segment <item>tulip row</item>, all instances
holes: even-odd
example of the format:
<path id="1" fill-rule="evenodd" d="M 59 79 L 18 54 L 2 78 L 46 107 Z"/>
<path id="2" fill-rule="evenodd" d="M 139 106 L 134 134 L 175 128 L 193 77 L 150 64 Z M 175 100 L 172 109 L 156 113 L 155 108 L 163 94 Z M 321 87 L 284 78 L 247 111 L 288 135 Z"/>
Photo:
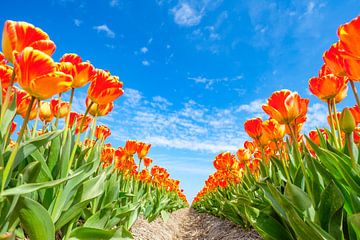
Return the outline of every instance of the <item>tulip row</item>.
<path id="1" fill-rule="evenodd" d="M 123 94 L 122 84 L 117 76 L 113 76 L 108 71 L 94 68 L 90 61 L 83 61 L 77 54 L 64 54 L 57 63 L 51 57 L 56 48 L 54 43 L 44 31 L 26 22 L 5 21 L 2 39 L 2 53 L 0 53 L 0 82 L 2 90 L 0 96 L 0 239 L 131 239 L 130 228 L 140 214 L 150 221 L 161 215 L 165 219 L 170 212 L 187 205 L 186 199 L 179 187 L 179 181 L 172 179 L 166 169 L 155 165 L 149 170 L 152 160 L 147 155 L 151 145 L 129 139 L 124 147 L 113 148 L 110 143 L 104 143 L 111 133 L 107 126 L 96 124 L 98 118 L 106 115 L 114 108 L 114 101 Z M 82 114 L 71 111 L 76 89 L 89 84 L 84 104 L 87 110 Z M 20 122 L 21 126 L 16 137 L 16 127 Z M 135 154 L 140 162 L 135 164 Z M 38 127 L 40 120 L 43 126 Z M 70 101 L 65 101 L 66 96 Z"/>
<path id="2" fill-rule="evenodd" d="M 358 44 L 360 37 L 360 16 L 338 28 L 339 41 L 323 54 L 324 63 L 318 76 L 309 79 L 309 88 L 312 93 L 327 104 L 329 113 L 328 120 L 330 129 L 314 129 L 306 135 L 302 132 L 302 127 L 306 120 L 309 99 L 301 98 L 298 93 L 287 90 L 275 91 L 262 107 L 269 119 L 264 121 L 260 118 L 249 119 L 243 125 L 252 141 L 246 141 L 243 148 L 238 149 L 236 155 L 229 152 L 220 153 L 213 162 L 216 172 L 209 176 L 204 187 L 193 200 L 193 207 L 199 211 L 213 214 L 230 220 L 245 227 L 254 227 L 264 239 L 360 239 L 360 166 L 359 162 L 360 132 L 358 125 L 360 121 L 360 102 L 354 82 L 360 80 L 360 49 Z M 347 96 L 349 82 L 358 105 L 343 109 L 341 113 L 336 111 L 337 104 Z"/>

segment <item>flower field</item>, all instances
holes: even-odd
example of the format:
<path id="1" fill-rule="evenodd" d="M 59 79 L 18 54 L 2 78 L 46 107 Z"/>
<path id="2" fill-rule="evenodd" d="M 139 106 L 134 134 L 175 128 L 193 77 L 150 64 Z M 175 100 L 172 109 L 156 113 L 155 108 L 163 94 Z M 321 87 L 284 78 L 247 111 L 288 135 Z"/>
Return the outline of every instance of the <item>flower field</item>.
<path id="1" fill-rule="evenodd" d="M 251 140 L 245 142 L 243 148 L 238 149 L 236 153 L 224 152 L 216 156 L 213 162 L 216 172 L 209 176 L 203 188 L 193 201 L 193 207 L 200 212 L 206 212 L 229 220 L 244 227 L 254 227 L 264 239 L 360 239 L 360 171 L 359 158 L 360 128 L 356 126 L 360 123 L 360 100 L 355 86 L 360 77 L 360 16 L 338 28 L 338 41 L 323 54 L 324 63 L 317 76 L 309 79 L 309 91 L 327 105 L 329 129 L 316 128 L 307 134 L 302 132 L 302 126 L 306 121 L 309 99 L 303 98 L 296 92 L 282 90 L 274 92 L 261 107 L 270 119 L 253 118 L 246 121 L 244 127 Z M 348 95 L 349 84 L 357 105 L 343 108 L 339 113 L 336 106 Z"/>
<path id="2" fill-rule="evenodd" d="M 166 219 L 171 211 L 188 206 L 187 200 L 179 187 L 179 181 L 172 179 L 166 169 L 152 164 L 153 160 L 146 155 L 152 145 L 129 139 L 124 146 L 115 147 L 105 141 L 112 131 L 106 126 L 97 124 L 97 119 L 108 114 L 115 107 L 113 101 L 123 94 L 123 83 L 108 71 L 96 68 L 88 61 L 84 61 L 76 54 L 66 54 L 57 62 L 51 57 L 56 48 L 55 44 L 43 30 L 25 22 L 5 21 L 2 37 L 2 52 L 0 56 L 0 78 L 1 82 L 0 123 L 0 239 L 126 239 L 132 238 L 129 230 L 140 214 L 150 222 L 159 216 Z M 87 110 L 83 113 L 72 112 L 72 105 L 78 89 L 85 87 L 88 83 L 87 98 L 82 100 Z M 65 101 L 64 95 L 68 97 L 70 101 Z"/>

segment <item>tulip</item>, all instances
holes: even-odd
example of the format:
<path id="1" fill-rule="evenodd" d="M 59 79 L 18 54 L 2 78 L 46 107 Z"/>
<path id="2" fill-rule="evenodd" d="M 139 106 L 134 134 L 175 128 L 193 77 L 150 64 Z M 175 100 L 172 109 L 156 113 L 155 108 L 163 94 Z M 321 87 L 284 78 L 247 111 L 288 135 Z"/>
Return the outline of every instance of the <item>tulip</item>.
<path id="1" fill-rule="evenodd" d="M 103 125 L 98 125 L 100 126 L 96 126 L 95 131 L 95 137 L 98 139 L 104 140 L 109 136 L 111 135 L 110 129 L 107 126 Z"/>
<path id="2" fill-rule="evenodd" d="M 152 159 L 148 157 L 144 157 L 143 159 L 144 165 L 146 168 L 150 166 L 153 161 Z"/>
<path id="3" fill-rule="evenodd" d="M 5 58 L 4 54 L 1 52 L 0 53 L 0 65 L 4 65 L 8 63 L 8 62 Z"/>
<path id="4" fill-rule="evenodd" d="M 19 85 L 32 96 L 41 100 L 47 99 L 51 97 L 56 94 L 66 91 L 70 88 L 72 80 L 72 76 L 56 71 L 56 64 L 51 57 L 40 51 L 34 49 L 30 47 L 26 47 L 22 52 L 14 54 L 15 58 L 14 64 L 15 70 Z"/>
<path id="5" fill-rule="evenodd" d="M 282 140 L 285 134 L 285 125 L 281 124 L 280 124 L 274 119 L 270 119 L 265 121 L 262 123 L 263 130 L 269 138 L 271 141 L 276 142 Z"/>
<path id="6" fill-rule="evenodd" d="M 5 58 L 14 64 L 13 51 L 19 52 L 23 51 L 27 47 L 31 47 L 35 49 L 39 50 L 48 55 L 52 55 L 56 47 L 54 43 L 50 40 L 48 35 L 43 31 L 39 28 L 36 27 L 31 24 L 24 22 L 17 22 L 9 20 L 5 22 L 3 31 L 2 40 L 2 48 Z"/>
<path id="7" fill-rule="evenodd" d="M 356 127 L 356 123 L 354 118 L 351 112 L 348 108 L 344 108 L 340 116 L 340 124 L 341 130 L 347 134 L 353 133 L 352 132 L 355 128 Z"/>
<path id="8" fill-rule="evenodd" d="M 239 148 L 236 153 L 236 155 L 239 161 L 244 161 L 246 162 L 250 160 L 251 158 L 251 154 L 249 150 L 244 148 Z"/>
<path id="9" fill-rule="evenodd" d="M 309 133 L 309 137 L 311 140 L 313 142 L 318 145 L 320 145 L 320 142 L 319 131 L 323 136 L 326 141 L 328 138 L 327 132 L 323 129 L 319 129 L 317 130 L 311 130 Z"/>
<path id="10" fill-rule="evenodd" d="M 123 94 L 123 88 L 122 90 L 123 83 L 119 81 L 119 78 L 115 76 L 111 76 L 109 72 L 102 70 L 96 70 L 96 76 L 94 79 L 91 83 L 88 89 L 88 96 L 91 101 L 97 104 L 102 105 L 108 104 L 112 102 Z"/>
<path id="11" fill-rule="evenodd" d="M 53 99 L 50 101 L 50 105 L 52 113 L 53 113 L 56 117 L 58 113 L 59 114 L 58 118 L 63 118 L 68 114 L 70 110 L 69 105 L 69 103 L 58 99 Z"/>
<path id="12" fill-rule="evenodd" d="M 357 58 L 360 58 L 360 47 L 358 43 L 360 42 L 360 31 L 359 33 L 360 25 L 360 16 L 356 17 L 356 18 L 345 24 L 340 26 L 338 29 L 338 34 L 341 44 L 343 48 L 346 53 L 347 54 Z"/>
<path id="13" fill-rule="evenodd" d="M 73 78 L 72 84 L 71 88 L 79 88 L 83 86 L 93 79 L 95 73 L 94 68 L 90 63 L 91 62 L 83 62 L 79 55 L 73 54 L 64 54 L 60 60 L 60 71 L 64 71 L 67 74 L 71 74 Z"/>
<path id="14" fill-rule="evenodd" d="M 18 114 L 22 116 L 24 118 L 26 114 L 26 112 L 31 100 L 31 96 L 25 91 L 17 88 L 15 88 L 16 94 L 16 102 L 17 110 L 16 108 L 17 114 Z M 36 105 L 33 105 L 29 116 L 29 120 L 31 120 L 35 118 L 37 113 L 37 109 Z"/>
<path id="15" fill-rule="evenodd" d="M 353 136 L 355 144 L 359 144 L 360 142 L 360 128 L 358 127 L 357 127 L 354 129 Z"/>
<path id="16" fill-rule="evenodd" d="M 127 140 L 126 144 L 125 145 L 124 150 L 128 155 L 132 155 L 136 153 L 138 148 L 138 142 L 135 140 Z"/>
<path id="17" fill-rule="evenodd" d="M 336 76 L 343 77 L 347 74 L 346 73 L 344 66 L 344 59 L 342 55 L 343 51 L 341 47 L 341 43 L 337 42 L 331 46 L 329 50 L 325 51 L 323 55 L 323 59 L 326 65 L 326 67 L 331 71 L 328 73 L 332 73 L 336 75 Z"/>
<path id="18" fill-rule="evenodd" d="M 282 91 L 277 91 L 272 94 L 269 98 L 267 103 L 262 106 L 263 110 L 272 118 L 276 120 L 281 124 L 288 124 L 295 120 L 301 116 L 305 115 L 308 107 L 309 99 L 304 99 L 300 97 L 298 93 L 287 90 L 280 90 Z"/>
<path id="19" fill-rule="evenodd" d="M 332 74 L 328 74 L 321 77 L 314 77 L 309 80 L 309 88 L 312 93 L 316 96 L 322 100 L 326 102 L 330 99 L 334 99 L 340 93 L 345 91 L 345 97 L 347 89 L 345 79 L 342 77 L 338 77 Z"/>
<path id="20" fill-rule="evenodd" d="M 96 116 L 105 116 L 110 112 L 111 112 L 114 106 L 114 104 L 113 102 L 109 102 L 111 103 L 100 105 L 99 105 L 95 103 L 92 104 L 89 109 L 89 114 L 95 117 Z M 88 98 L 86 98 L 86 107 L 88 108 L 91 102 L 92 101 Z"/>
<path id="21" fill-rule="evenodd" d="M 54 113 L 51 109 L 51 107 L 50 102 L 42 102 L 40 105 L 40 114 L 39 116 L 42 121 L 47 122 L 51 122 L 54 117 Z"/>
<path id="22" fill-rule="evenodd" d="M 349 109 L 355 120 L 356 124 L 356 125 L 360 123 L 360 110 L 358 106 L 356 105 L 354 106 L 349 108 Z"/>
<path id="23" fill-rule="evenodd" d="M 142 142 L 138 142 L 137 154 L 139 159 L 143 159 L 147 154 L 151 146 L 151 144 L 147 144 Z"/>
<path id="24" fill-rule="evenodd" d="M 84 116 L 84 114 L 79 114 L 75 112 L 70 112 L 70 116 L 69 125 L 70 129 L 74 124 L 76 120 L 76 129 L 75 133 L 83 133 L 88 127 L 92 119 L 92 118 L 88 116 Z"/>
<path id="25" fill-rule="evenodd" d="M 12 80 L 13 68 L 8 65 L 1 65 L 0 63 L 0 75 L 1 87 L 4 88 L 8 88 Z"/>
<path id="26" fill-rule="evenodd" d="M 262 134 L 262 119 L 260 118 L 252 118 L 254 119 L 250 119 L 246 121 L 245 120 L 244 126 L 245 130 L 250 137 L 254 139 L 259 139 Z"/>
<path id="27" fill-rule="evenodd" d="M 110 165 L 113 161 L 115 150 L 111 145 L 112 144 L 105 144 L 102 149 L 101 153 L 100 162 L 103 162 L 103 167 L 106 167 Z"/>

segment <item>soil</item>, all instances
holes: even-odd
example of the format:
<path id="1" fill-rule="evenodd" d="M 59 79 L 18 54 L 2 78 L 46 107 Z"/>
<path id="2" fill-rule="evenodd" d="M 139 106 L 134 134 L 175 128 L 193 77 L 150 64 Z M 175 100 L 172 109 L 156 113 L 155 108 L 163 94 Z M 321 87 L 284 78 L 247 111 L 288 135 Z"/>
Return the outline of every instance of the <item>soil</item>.
<path id="1" fill-rule="evenodd" d="M 176 211 L 171 214 L 169 219 L 165 222 L 160 218 L 159 218 L 149 224 L 145 219 L 139 218 L 134 225 L 131 230 L 136 240 L 237 240 L 241 239 L 256 240 L 262 238 L 253 230 L 243 229 L 239 226 L 232 223 L 226 220 L 215 217 L 205 213 L 199 213 L 192 209 L 187 208 L 185 209 L 181 209 Z"/>

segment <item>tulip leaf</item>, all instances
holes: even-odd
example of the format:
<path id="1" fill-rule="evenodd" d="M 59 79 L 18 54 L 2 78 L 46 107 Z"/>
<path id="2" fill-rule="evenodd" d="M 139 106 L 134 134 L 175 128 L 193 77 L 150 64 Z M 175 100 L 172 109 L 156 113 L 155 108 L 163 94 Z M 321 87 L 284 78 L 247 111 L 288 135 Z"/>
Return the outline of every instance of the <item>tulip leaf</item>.
<path id="1" fill-rule="evenodd" d="M 105 230 L 96 228 L 84 227 L 80 227 L 75 229 L 71 232 L 70 239 L 71 240 L 86 240 L 90 239 L 97 240 L 111 240 L 109 239 L 116 240 L 128 240 L 133 239 L 133 237 L 131 233 L 127 230 L 123 228 L 121 228 L 117 230 Z"/>
<path id="2" fill-rule="evenodd" d="M 77 176 L 81 174 L 83 172 L 78 172 L 68 177 L 56 180 L 45 182 L 37 183 L 33 183 L 23 184 L 13 188 L 7 189 L 0 193 L 0 197 L 1 196 L 20 195 L 36 191 L 42 189 L 50 188 L 60 184 Z"/>
<path id="3" fill-rule="evenodd" d="M 20 220 L 22 226 L 27 234 L 31 240 L 43 240 L 45 239 L 50 240 L 55 239 L 55 229 L 51 217 L 47 211 L 42 205 L 35 201 L 31 199 L 24 197 L 20 197 L 17 207 L 18 216 Z"/>

